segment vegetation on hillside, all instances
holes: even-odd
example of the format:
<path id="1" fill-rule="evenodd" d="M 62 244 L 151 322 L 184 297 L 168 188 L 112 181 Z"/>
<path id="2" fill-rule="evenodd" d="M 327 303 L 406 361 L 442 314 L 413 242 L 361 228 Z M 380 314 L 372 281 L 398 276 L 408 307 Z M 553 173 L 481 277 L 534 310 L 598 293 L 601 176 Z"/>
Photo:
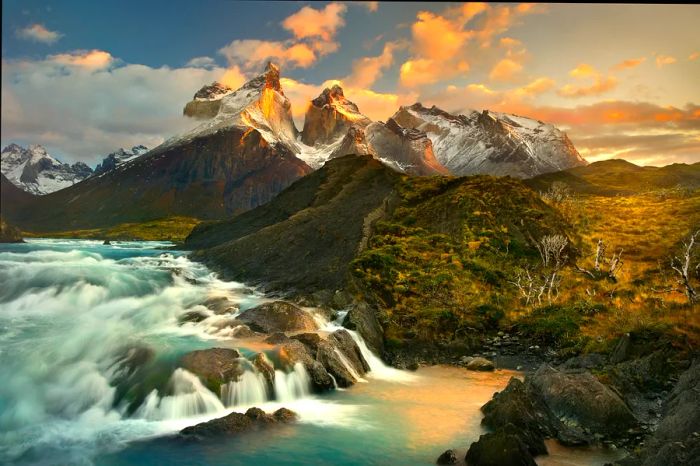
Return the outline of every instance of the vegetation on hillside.
<path id="1" fill-rule="evenodd" d="M 105 228 L 78 230 L 45 233 L 37 232 L 25 233 L 25 237 L 44 237 L 112 240 L 143 240 L 147 241 L 160 240 L 167 240 L 175 242 L 183 242 L 187 236 L 200 221 L 194 218 L 186 217 L 171 217 L 140 223 L 123 223 L 113 227 Z"/>
<path id="2" fill-rule="evenodd" d="M 692 348 L 700 344 L 700 320 L 696 303 L 691 303 L 679 272 L 671 267 L 673 257 L 677 270 L 684 260 L 690 236 L 700 228 L 700 190 L 685 186 L 638 190 L 631 186 L 629 195 L 619 195 L 620 177 L 589 174 L 589 179 L 597 178 L 598 186 L 613 185 L 614 196 L 575 193 L 576 185 L 559 185 L 563 192 L 553 196 L 548 188 L 536 193 L 514 180 L 483 177 L 455 178 L 408 178 L 399 186 L 400 204 L 390 217 L 378 223 L 367 248 L 355 259 L 350 270 L 361 293 L 380 308 L 388 345 L 408 345 L 420 342 L 456 342 L 479 333 L 508 329 L 542 344 L 557 347 L 565 354 L 592 351 L 607 351 L 625 333 L 652 335 L 656 345 Z M 545 261 L 538 248 L 544 240 L 558 239 L 562 245 L 560 261 Z M 689 256 L 689 280 L 697 289 L 700 247 L 696 244 Z"/>

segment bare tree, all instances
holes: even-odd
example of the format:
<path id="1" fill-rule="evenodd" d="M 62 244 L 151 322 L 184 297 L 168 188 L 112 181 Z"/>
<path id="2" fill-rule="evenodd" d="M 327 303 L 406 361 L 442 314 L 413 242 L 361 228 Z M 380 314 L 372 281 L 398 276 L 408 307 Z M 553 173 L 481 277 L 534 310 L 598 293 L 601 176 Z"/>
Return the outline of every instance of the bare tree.
<path id="1" fill-rule="evenodd" d="M 606 256 L 607 247 L 603 240 L 604 239 L 599 239 L 596 246 L 596 251 L 594 255 L 594 266 L 593 271 L 585 269 L 576 264 L 575 266 L 576 270 L 589 276 L 594 279 L 605 277 L 614 282 L 617 281 L 617 276 L 621 270 L 624 263 L 621 258 L 623 251 L 621 247 L 617 253 L 613 253 L 612 257 L 609 260 Z M 606 263 L 608 266 L 607 272 L 603 271 L 603 267 Z"/>
<path id="2" fill-rule="evenodd" d="M 674 256 L 671 260 L 671 267 L 680 277 L 678 281 L 684 288 L 685 292 L 690 304 L 694 304 L 698 299 L 698 295 L 691 282 L 691 271 L 694 270 L 696 274 L 700 268 L 700 262 L 697 263 L 693 270 L 691 263 L 693 259 L 693 252 L 696 245 L 696 240 L 700 234 L 700 229 L 691 235 L 687 241 L 683 243 L 683 257 Z"/>
<path id="3" fill-rule="evenodd" d="M 567 258 L 565 250 L 569 243 L 568 238 L 562 235 L 545 235 L 535 244 L 541 257 L 543 268 L 547 270 L 545 284 L 546 282 L 547 295 L 548 301 L 551 302 L 553 296 L 558 296 L 558 288 L 560 281 L 559 272 L 566 263 Z"/>
<path id="4" fill-rule="evenodd" d="M 528 306 L 537 300 L 538 304 L 541 304 L 542 297 L 547 287 L 547 281 L 541 279 L 534 273 L 529 268 L 518 270 L 514 280 L 509 282 L 517 288 L 520 293 L 521 297 L 525 300 L 525 304 Z"/>
<path id="5" fill-rule="evenodd" d="M 544 199 L 554 202 L 560 203 L 568 199 L 571 195 L 571 191 L 569 187 L 566 183 L 559 181 L 554 181 L 550 186 L 548 190 L 544 192 L 540 192 L 540 196 Z"/>

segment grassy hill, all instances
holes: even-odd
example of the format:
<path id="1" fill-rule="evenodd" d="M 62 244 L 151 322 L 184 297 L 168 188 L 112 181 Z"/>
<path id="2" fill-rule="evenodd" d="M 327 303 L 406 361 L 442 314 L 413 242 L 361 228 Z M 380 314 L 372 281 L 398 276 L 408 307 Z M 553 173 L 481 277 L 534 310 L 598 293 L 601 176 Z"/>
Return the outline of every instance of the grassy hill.
<path id="1" fill-rule="evenodd" d="M 677 187 L 691 189 L 700 188 L 700 163 L 690 164 L 674 164 L 662 167 L 641 167 L 621 159 L 616 159 L 596 162 L 589 165 L 552 173 L 540 175 L 526 181 L 529 186 L 538 191 L 546 191 L 553 182 L 563 182 L 576 193 L 608 196 L 615 195 L 625 195 Z"/>

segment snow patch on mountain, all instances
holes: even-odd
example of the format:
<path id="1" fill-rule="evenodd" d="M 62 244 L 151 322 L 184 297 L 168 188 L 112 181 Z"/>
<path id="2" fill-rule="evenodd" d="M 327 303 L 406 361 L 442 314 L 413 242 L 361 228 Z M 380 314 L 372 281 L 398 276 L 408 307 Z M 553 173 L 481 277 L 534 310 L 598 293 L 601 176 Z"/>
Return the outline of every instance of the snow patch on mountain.
<path id="1" fill-rule="evenodd" d="M 4 148 L 0 156 L 2 172 L 14 185 L 27 192 L 37 195 L 43 195 L 63 189 L 81 181 L 92 175 L 93 170 L 84 163 L 78 162 L 71 165 L 63 163 L 48 154 L 45 148 L 39 145 L 31 145 L 26 149 L 16 144 L 11 144 Z"/>
<path id="2" fill-rule="evenodd" d="M 101 163 L 97 165 L 94 171 L 94 175 L 97 176 L 125 165 L 148 152 L 149 150 L 146 146 L 142 145 L 132 147 L 129 151 L 122 148 L 105 156 Z"/>

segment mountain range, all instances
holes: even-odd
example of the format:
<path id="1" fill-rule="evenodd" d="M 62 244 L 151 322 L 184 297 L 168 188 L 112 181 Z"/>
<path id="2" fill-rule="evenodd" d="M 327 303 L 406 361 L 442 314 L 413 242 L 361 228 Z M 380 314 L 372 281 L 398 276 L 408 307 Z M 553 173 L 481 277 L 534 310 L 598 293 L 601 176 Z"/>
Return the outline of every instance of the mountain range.
<path id="1" fill-rule="evenodd" d="M 434 107 L 426 108 L 419 103 L 401 108 L 384 122 L 371 120 L 346 96 L 340 86 L 329 87 L 309 103 L 301 132 L 293 122 L 291 104 L 281 85 L 279 68 L 270 62 L 262 73 L 235 90 L 219 83 L 203 86 L 182 111 L 199 122 L 194 128 L 171 138 L 149 152 L 143 145 L 109 154 L 94 172 L 83 164 L 71 166 L 82 169 L 82 178 L 67 177 L 60 189 L 26 189 L 16 167 L 6 173 L 3 152 L 3 173 L 8 181 L 34 194 L 47 194 L 9 206 L 3 201 L 3 213 L 10 220 L 26 230 L 54 231 L 103 227 L 125 222 L 139 222 L 173 216 L 184 216 L 202 219 L 219 219 L 244 212 L 266 203 L 298 179 L 322 167 L 327 161 L 350 154 L 369 155 L 398 172 L 413 175 L 463 175 L 486 174 L 524 178 L 587 165 L 566 135 L 550 124 L 520 116 L 485 111 L 454 115 Z M 57 167 L 69 167 L 56 161 Z"/>
<path id="2" fill-rule="evenodd" d="M 49 154 L 42 145 L 31 145 L 26 148 L 16 144 L 10 144 L 3 149 L 0 158 L 2 173 L 9 181 L 22 190 L 35 195 L 43 195 L 57 191 L 81 182 L 91 176 L 97 176 L 115 169 L 148 152 L 148 148 L 142 145 L 136 146 L 129 150 L 121 148 L 114 152 L 109 154 L 93 169 L 83 162 L 77 162 L 72 165 L 61 162 Z"/>

